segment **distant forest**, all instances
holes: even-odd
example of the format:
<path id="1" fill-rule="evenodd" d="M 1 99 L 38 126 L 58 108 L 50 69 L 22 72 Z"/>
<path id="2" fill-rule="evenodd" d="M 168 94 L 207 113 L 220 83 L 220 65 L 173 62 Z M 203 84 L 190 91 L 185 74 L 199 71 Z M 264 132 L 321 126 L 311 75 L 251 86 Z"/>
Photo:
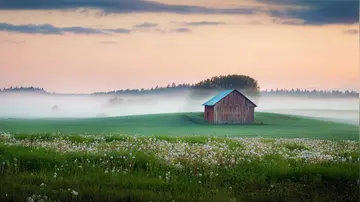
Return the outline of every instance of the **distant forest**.
<path id="1" fill-rule="evenodd" d="M 31 87 L 8 87 L 10 88 L 5 88 L 1 89 L 0 87 L 0 92 L 28 92 L 47 93 L 43 88 Z"/>
<path id="2" fill-rule="evenodd" d="M 114 91 L 104 92 L 96 92 L 91 95 L 120 95 L 124 94 L 133 95 L 149 94 L 168 93 L 172 93 L 181 92 L 187 90 L 193 90 L 194 94 L 200 93 L 202 91 L 218 91 L 226 89 L 231 89 L 235 88 L 240 90 L 249 95 L 274 96 L 293 96 L 310 97 L 333 98 L 347 97 L 358 98 L 360 93 L 354 91 L 324 90 L 315 90 L 293 89 L 280 89 L 260 90 L 260 87 L 255 79 L 245 75 L 240 75 L 232 74 L 234 75 L 220 76 L 212 77 L 212 78 L 201 81 L 195 84 L 177 84 L 173 83 L 166 86 L 156 86 L 151 88 L 131 89 L 123 89 Z M 58 94 L 56 93 L 50 93 L 42 88 L 32 87 L 12 87 L 8 88 L 0 89 L 0 92 L 27 92 L 51 94 Z"/>

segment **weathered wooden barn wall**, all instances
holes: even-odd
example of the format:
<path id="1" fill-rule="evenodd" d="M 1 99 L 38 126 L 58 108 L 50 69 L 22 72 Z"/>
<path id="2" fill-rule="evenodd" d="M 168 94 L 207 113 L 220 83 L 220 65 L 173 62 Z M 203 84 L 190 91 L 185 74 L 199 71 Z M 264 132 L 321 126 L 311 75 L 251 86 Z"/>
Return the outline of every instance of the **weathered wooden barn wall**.
<path id="1" fill-rule="evenodd" d="M 214 121 L 214 106 L 205 106 L 204 119 L 208 121 L 209 123 L 213 123 Z"/>
<path id="2" fill-rule="evenodd" d="M 254 120 L 254 111 L 255 105 L 248 100 L 242 95 L 236 91 L 234 91 L 228 95 L 218 102 L 214 107 L 214 118 L 213 123 L 219 124 L 224 123 L 238 123 L 236 124 L 252 123 Z"/>

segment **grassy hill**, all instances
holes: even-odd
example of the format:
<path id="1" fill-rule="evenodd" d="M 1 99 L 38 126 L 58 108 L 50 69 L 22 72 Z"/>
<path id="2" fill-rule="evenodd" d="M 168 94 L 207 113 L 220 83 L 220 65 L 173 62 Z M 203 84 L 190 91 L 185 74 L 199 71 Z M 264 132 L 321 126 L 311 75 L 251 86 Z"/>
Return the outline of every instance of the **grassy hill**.
<path id="1" fill-rule="evenodd" d="M 167 135 L 196 135 L 237 136 L 249 137 L 253 136 L 272 137 L 299 138 L 336 139 L 358 139 L 358 128 L 352 125 L 315 120 L 297 116 L 275 114 L 271 113 L 256 113 L 255 118 L 257 123 L 250 125 L 211 125 L 204 122 L 202 113 L 178 113 L 174 114 L 164 114 L 100 118 L 78 119 L 34 119 L 30 120 L 24 119 L 0 119 L 0 132 L 25 133 L 59 132 L 70 133 L 120 133 L 134 135 L 156 135 L 160 136 Z"/>

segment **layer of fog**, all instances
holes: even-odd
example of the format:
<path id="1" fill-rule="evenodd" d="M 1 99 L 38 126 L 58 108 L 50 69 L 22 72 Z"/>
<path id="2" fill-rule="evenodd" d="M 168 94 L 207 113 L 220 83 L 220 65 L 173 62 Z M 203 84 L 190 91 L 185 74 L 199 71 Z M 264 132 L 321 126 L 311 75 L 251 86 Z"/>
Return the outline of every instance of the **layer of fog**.
<path id="1" fill-rule="evenodd" d="M 202 103 L 206 101 L 208 98 L 196 100 L 197 99 L 191 99 L 189 93 L 149 96 L 118 96 L 121 100 L 115 101 L 111 104 L 110 100 L 115 96 L 107 95 L 90 96 L 88 95 L 54 95 L 32 94 L 6 93 L 0 93 L 0 118 L 78 118 L 103 117 L 163 113 L 186 112 L 203 111 Z M 261 97 L 253 101 L 258 104 L 256 111 L 281 113 L 307 116 L 330 120 L 356 124 L 359 124 L 359 99 L 352 99 L 338 98 L 340 99 L 325 98 L 321 99 L 317 98 L 307 99 L 309 98 L 283 97 Z"/>
<path id="2" fill-rule="evenodd" d="M 259 99 L 259 106 L 256 111 L 268 112 L 297 115 L 304 116 L 338 122 L 348 123 L 358 125 L 359 123 L 359 99 L 353 98 L 307 98 L 285 97 L 263 97 Z"/>

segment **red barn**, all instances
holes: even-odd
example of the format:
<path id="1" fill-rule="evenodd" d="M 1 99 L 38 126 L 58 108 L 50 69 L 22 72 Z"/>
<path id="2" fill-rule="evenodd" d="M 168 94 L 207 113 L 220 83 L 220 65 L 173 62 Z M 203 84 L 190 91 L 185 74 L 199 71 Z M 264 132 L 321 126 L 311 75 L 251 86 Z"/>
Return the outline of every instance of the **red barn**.
<path id="1" fill-rule="evenodd" d="M 204 117 L 209 123 L 220 124 L 226 123 L 239 124 L 246 124 L 254 122 L 254 110 L 257 105 L 239 91 L 235 89 L 232 90 L 229 90 L 222 92 L 214 97 L 203 104 L 205 107 L 204 113 Z"/>

